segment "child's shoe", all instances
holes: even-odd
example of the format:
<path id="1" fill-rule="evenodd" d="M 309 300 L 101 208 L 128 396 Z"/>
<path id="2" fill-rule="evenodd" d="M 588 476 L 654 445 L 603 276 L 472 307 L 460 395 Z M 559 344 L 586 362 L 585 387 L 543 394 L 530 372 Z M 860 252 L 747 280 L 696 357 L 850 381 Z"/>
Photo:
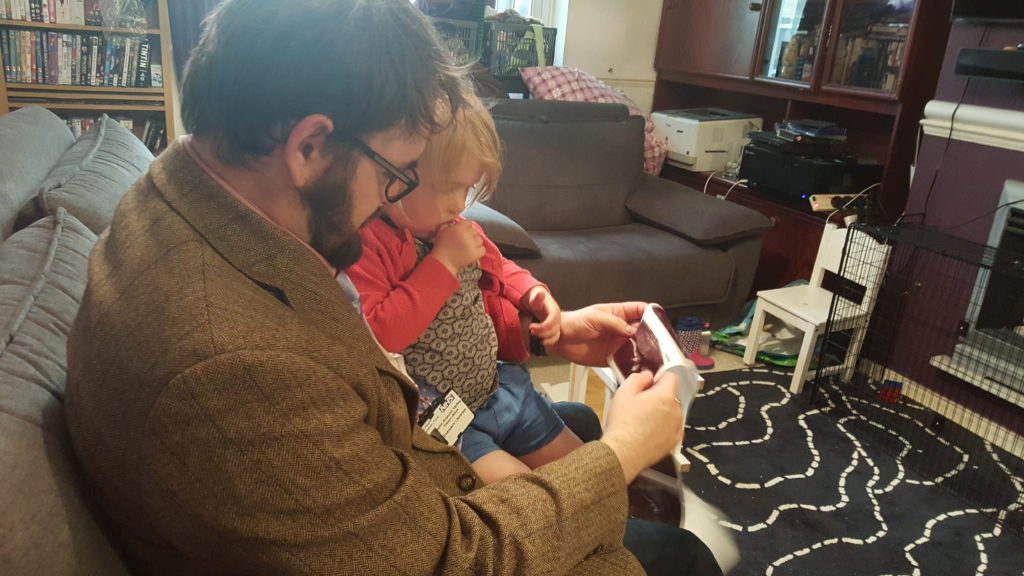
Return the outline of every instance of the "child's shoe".
<path id="1" fill-rule="evenodd" d="M 713 360 L 701 353 L 703 338 L 702 332 L 709 326 L 700 317 L 681 317 L 677 320 L 676 327 L 677 339 L 681 350 L 685 356 L 695 363 L 698 369 L 705 370 L 714 368 L 715 364 Z"/>
<path id="2" fill-rule="evenodd" d="M 693 362 L 699 370 L 709 370 L 715 368 L 715 363 L 712 358 L 702 355 L 700 351 L 698 350 L 686 356 Z"/>

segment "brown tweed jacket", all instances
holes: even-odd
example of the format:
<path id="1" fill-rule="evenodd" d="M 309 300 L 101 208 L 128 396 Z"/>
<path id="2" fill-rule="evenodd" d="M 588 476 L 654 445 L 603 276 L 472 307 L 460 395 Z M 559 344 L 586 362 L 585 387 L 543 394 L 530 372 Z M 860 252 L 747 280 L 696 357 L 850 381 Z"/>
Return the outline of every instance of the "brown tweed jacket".
<path id="1" fill-rule="evenodd" d="M 92 252 L 86 293 L 70 339 L 67 414 L 73 444 L 86 476 L 133 566 L 148 574 L 642 574 L 637 561 L 621 547 L 627 511 L 625 482 L 613 453 L 602 442 L 589 443 L 566 458 L 537 470 L 484 488 L 460 453 L 434 441 L 413 424 L 416 388 L 390 366 L 336 282 L 310 252 L 229 195 L 196 166 L 180 145 L 172 145 L 121 202 L 112 224 Z"/>

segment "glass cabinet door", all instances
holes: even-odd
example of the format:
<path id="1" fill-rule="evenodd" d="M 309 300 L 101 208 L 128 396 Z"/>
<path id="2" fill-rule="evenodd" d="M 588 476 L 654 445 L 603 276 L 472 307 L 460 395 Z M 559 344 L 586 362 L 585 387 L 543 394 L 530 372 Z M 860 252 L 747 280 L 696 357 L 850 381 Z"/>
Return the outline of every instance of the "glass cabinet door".
<path id="1" fill-rule="evenodd" d="M 827 0 L 776 0 L 772 5 L 763 52 L 763 59 L 761 77 L 800 82 L 810 83 L 818 54 L 827 4 Z"/>
<path id="2" fill-rule="evenodd" d="M 839 34 L 835 46 L 834 56 L 825 86 L 864 89 L 893 94 L 897 89 L 910 30 L 910 24 L 915 6 L 915 0 L 846 0 L 843 4 L 839 21 Z"/>

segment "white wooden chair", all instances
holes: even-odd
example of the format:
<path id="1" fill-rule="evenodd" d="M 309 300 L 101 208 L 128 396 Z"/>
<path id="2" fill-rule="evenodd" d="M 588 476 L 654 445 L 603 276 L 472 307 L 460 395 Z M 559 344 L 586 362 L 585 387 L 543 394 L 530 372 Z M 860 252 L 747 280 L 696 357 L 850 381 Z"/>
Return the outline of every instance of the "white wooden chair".
<path id="1" fill-rule="evenodd" d="M 889 257 L 890 247 L 879 243 L 862 231 L 837 228 L 835 224 L 826 224 L 822 237 L 809 284 L 759 291 L 743 361 L 748 365 L 755 363 L 766 314 L 784 321 L 804 334 L 790 387 L 791 393 L 800 394 L 806 380 L 814 376 L 815 371 L 809 370 L 817 338 L 824 332 L 834 294 L 821 286 L 826 270 L 839 274 L 847 234 L 858 234 L 851 242 L 851 246 L 856 246 L 855 256 L 851 256 L 841 277 L 865 289 L 860 304 L 843 299 L 837 306 L 832 331 L 854 330 L 842 364 L 819 370 L 822 375 L 841 372 L 844 382 L 852 377 Z"/>

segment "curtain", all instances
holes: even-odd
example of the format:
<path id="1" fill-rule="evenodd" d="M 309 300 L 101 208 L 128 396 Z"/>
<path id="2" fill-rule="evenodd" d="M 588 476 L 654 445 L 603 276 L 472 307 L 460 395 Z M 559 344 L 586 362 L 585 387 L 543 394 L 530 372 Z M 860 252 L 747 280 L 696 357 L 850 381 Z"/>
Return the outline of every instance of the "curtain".
<path id="1" fill-rule="evenodd" d="M 185 65 L 201 34 L 203 20 L 222 0 L 175 0 L 167 3 L 168 7 L 175 69 L 178 79 L 182 78 Z"/>

